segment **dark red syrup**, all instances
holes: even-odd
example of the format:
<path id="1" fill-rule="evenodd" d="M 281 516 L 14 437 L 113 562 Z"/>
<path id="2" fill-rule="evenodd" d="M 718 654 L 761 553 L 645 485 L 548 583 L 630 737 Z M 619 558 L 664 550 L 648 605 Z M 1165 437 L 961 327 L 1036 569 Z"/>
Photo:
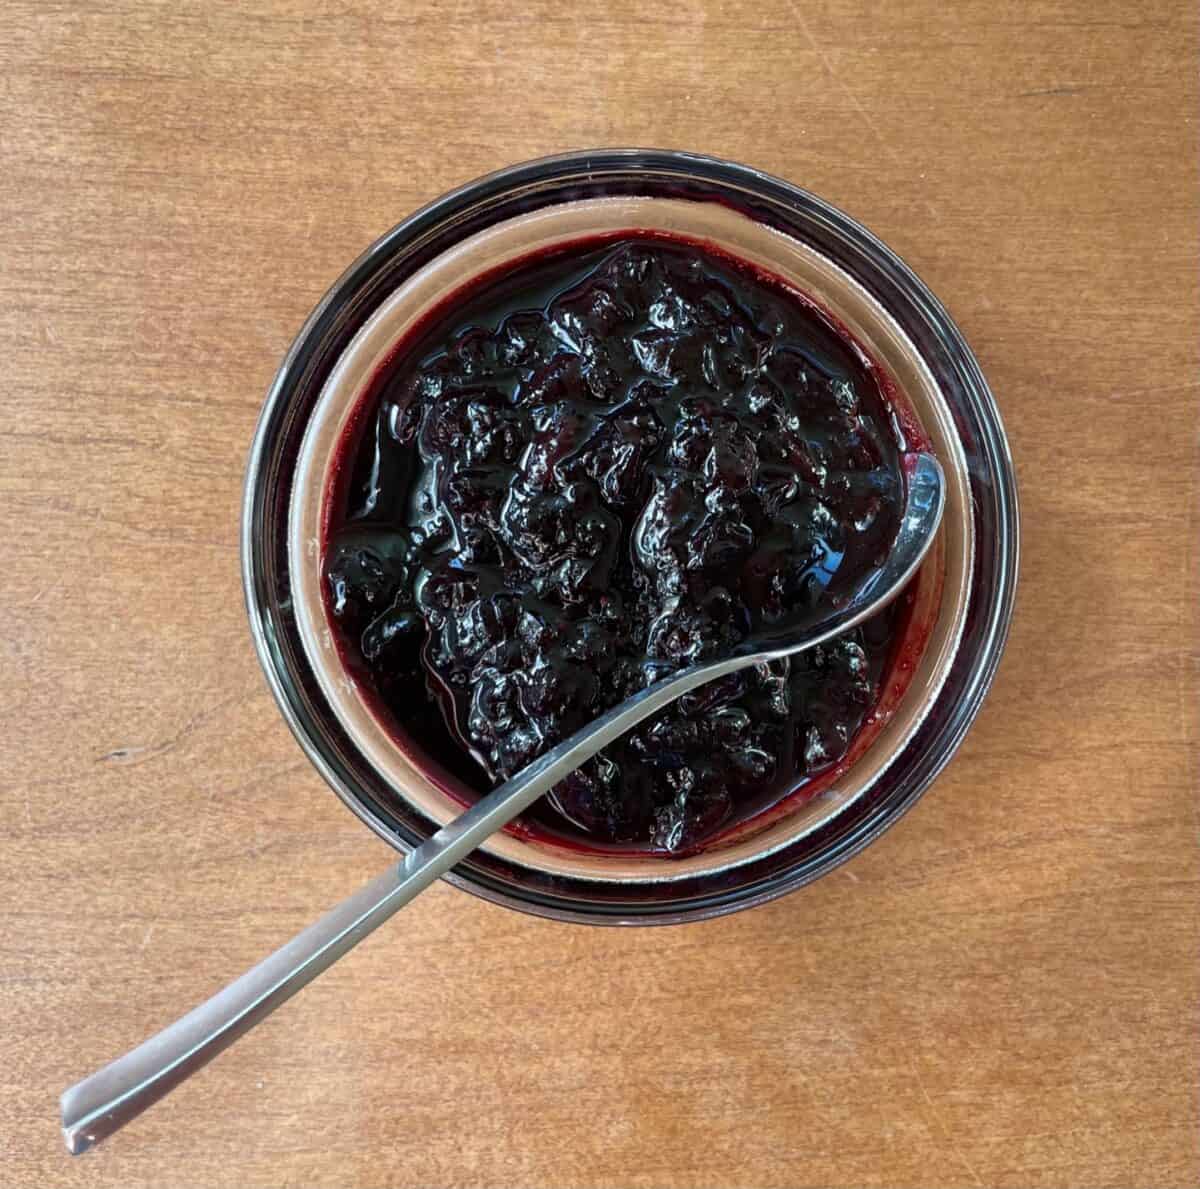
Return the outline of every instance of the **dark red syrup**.
<path id="1" fill-rule="evenodd" d="M 401 745 L 466 790 L 487 791 L 609 707 L 671 672 L 817 614 L 879 565 L 894 538 L 904 494 L 901 454 L 928 445 L 888 376 L 841 325 L 785 282 L 708 245 L 651 232 L 632 231 L 574 241 L 484 274 L 423 317 L 375 376 L 344 437 L 330 483 L 322 558 L 326 609 L 342 656 Z M 877 721 L 881 691 L 896 697 L 895 665 L 914 666 L 925 637 L 910 624 L 909 597 L 825 646 L 703 686 L 634 729 L 558 785 L 515 831 L 587 848 L 690 854 L 753 816 L 814 793 L 845 769 Z"/>

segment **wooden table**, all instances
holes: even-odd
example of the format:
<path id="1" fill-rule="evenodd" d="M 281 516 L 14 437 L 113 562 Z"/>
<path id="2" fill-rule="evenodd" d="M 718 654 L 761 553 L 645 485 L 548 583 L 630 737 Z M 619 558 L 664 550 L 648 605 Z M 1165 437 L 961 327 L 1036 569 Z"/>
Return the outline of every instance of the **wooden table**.
<path id="1" fill-rule="evenodd" d="M 1198 881 L 1196 771 L 1197 47 L 1191 3 L 1046 0 L 1017 7 L 986 2 L 675 4 L 370 5 L 264 0 L 235 5 L 8 0 L 0 40 L 0 503 L 4 520 L 0 862 L 0 1186 L 1183 1186 L 1197 1183 Z M 856 861 L 796 896 L 722 921 L 671 930 L 608 930 L 547 924 L 440 887 L 193 1081 L 100 1150 L 72 1162 L 58 1139 L 56 1094 L 222 984 L 380 869 L 390 855 L 327 791 L 288 734 L 259 673 L 241 608 L 237 528 L 243 464 L 262 394 L 300 321 L 348 260 L 417 204 L 501 164 L 571 147 L 618 143 L 689 147 L 749 162 L 810 187 L 863 220 L 914 265 L 965 328 L 1003 409 L 1022 483 L 1024 552 L 1017 620 L 996 688 L 959 756 L 918 809 Z"/>

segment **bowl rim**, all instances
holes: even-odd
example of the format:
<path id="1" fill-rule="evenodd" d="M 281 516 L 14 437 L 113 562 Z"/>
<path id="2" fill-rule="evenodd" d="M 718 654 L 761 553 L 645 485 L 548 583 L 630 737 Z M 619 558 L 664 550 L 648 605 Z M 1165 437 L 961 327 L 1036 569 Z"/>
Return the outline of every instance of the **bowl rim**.
<path id="1" fill-rule="evenodd" d="M 770 878 L 761 886 L 688 896 L 683 904 L 582 904 L 493 880 L 465 863 L 447 876 L 450 882 L 492 901 L 561 920 L 620 923 L 665 923 L 706 918 L 761 903 L 813 880 L 859 851 L 907 812 L 949 760 L 974 719 L 993 680 L 1011 623 L 1019 558 L 1019 528 L 1015 479 L 1009 446 L 992 394 L 964 337 L 939 302 L 910 269 L 875 236 L 837 208 L 796 186 L 747 166 L 697 154 L 643 149 L 605 149 L 561 154 L 514 165 L 469 182 L 422 207 L 376 240 L 333 284 L 305 322 L 282 361 L 260 413 L 248 461 L 242 511 L 242 569 L 247 608 L 256 651 L 277 704 L 308 757 L 347 806 L 392 846 L 406 851 L 421 835 L 402 835 L 338 769 L 336 758 L 314 738 L 280 647 L 280 608 L 288 596 L 274 588 L 265 558 L 264 516 L 278 489 L 280 426 L 286 423 L 291 400 L 339 318 L 346 318 L 388 260 L 428 238 L 434 230 L 452 231 L 474 205 L 508 199 L 566 177 L 593 184 L 637 171 L 709 184 L 731 183 L 742 192 L 791 209 L 795 217 L 824 222 L 875 270 L 884 272 L 945 350 L 975 416 L 989 473 L 986 477 L 995 505 L 994 575 L 984 621 L 967 680 L 951 708 L 951 722 L 942 725 L 932 757 L 908 789 L 799 870 Z M 980 597 L 977 582 L 971 600 Z"/>
<path id="2" fill-rule="evenodd" d="M 479 847 L 518 865 L 573 879 L 638 885 L 711 875 L 757 860 L 819 828 L 881 778 L 932 707 L 960 643 L 971 583 L 973 536 L 964 454 L 936 381 L 895 321 L 854 280 L 809 247 L 728 207 L 666 198 L 629 196 L 571 200 L 493 224 L 453 245 L 397 286 L 362 325 L 328 373 L 308 417 L 293 475 L 289 512 L 289 583 L 299 637 L 326 704 L 378 775 L 438 827 L 454 819 L 473 793 L 461 780 L 431 761 L 411 735 L 397 735 L 392 721 L 334 643 L 338 628 L 329 616 L 319 569 L 332 496 L 328 479 L 351 427 L 361 425 L 362 408 L 411 327 L 455 293 L 478 271 L 517 267 L 528 255 L 598 235 L 643 234 L 649 230 L 737 256 L 784 279 L 844 328 L 905 393 L 908 415 L 918 420 L 946 468 L 947 515 L 932 557 L 910 589 L 923 646 L 911 665 L 890 670 L 865 730 L 856 735 L 854 761 L 843 760 L 811 788 L 780 799 L 695 852 L 680 857 L 589 851 L 550 832 L 498 831 Z"/>

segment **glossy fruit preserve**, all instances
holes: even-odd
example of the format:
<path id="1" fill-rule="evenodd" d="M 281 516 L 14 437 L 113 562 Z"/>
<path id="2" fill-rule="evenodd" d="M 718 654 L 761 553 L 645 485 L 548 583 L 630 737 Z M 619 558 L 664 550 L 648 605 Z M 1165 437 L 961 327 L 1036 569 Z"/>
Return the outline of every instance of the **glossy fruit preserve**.
<path id="1" fill-rule="evenodd" d="M 891 546 L 903 501 L 902 450 L 927 444 L 902 414 L 887 377 L 845 330 L 779 279 L 703 244 L 645 231 L 577 240 L 488 272 L 423 317 L 377 374 L 346 430 L 329 488 L 322 558 L 326 610 L 341 655 L 402 747 L 423 754 L 471 789 L 490 789 L 604 710 L 679 667 L 725 653 L 748 637 L 786 629 L 861 581 Z M 870 727 L 882 684 L 906 640 L 908 603 L 902 599 L 860 627 L 803 655 L 710 683 L 645 722 L 563 781 L 531 816 L 538 830 L 577 845 L 686 855 L 768 807 L 816 792 Z"/>

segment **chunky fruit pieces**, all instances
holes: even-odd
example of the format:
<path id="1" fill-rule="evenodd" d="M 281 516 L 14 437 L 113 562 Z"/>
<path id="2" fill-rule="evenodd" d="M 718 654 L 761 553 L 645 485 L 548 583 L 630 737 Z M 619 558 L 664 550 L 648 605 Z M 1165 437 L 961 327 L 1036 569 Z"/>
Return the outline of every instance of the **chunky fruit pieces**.
<path id="1" fill-rule="evenodd" d="M 328 609 L 344 655 L 401 725 L 420 718 L 422 743 L 448 757 L 479 788 L 503 780 L 605 709 L 678 667 L 726 652 L 748 636 L 812 611 L 831 587 L 848 588 L 880 561 L 894 535 L 902 491 L 898 433 L 874 365 L 819 312 L 780 282 L 699 245 L 631 232 L 620 243 L 585 241 L 518 263 L 461 294 L 429 318 L 378 378 L 345 449 L 324 558 Z M 874 703 L 901 616 L 891 611 L 818 650 L 708 685 L 644 723 L 561 783 L 548 798 L 559 828 L 594 841 L 686 854 L 728 825 L 790 794 L 843 758 Z"/>

